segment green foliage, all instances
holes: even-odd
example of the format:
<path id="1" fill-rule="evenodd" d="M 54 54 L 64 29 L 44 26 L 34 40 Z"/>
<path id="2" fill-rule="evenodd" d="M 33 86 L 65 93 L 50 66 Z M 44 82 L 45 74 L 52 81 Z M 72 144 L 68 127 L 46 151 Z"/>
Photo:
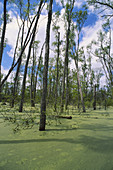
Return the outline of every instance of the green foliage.
<path id="1" fill-rule="evenodd" d="M 113 106 L 113 100 L 109 97 L 107 100 L 107 106 Z"/>
<path id="2" fill-rule="evenodd" d="M 83 11 L 81 10 L 76 12 L 75 11 L 74 17 L 76 21 L 76 29 L 79 31 L 77 32 L 81 32 L 81 30 L 86 20 L 88 15 L 87 10 Z"/>

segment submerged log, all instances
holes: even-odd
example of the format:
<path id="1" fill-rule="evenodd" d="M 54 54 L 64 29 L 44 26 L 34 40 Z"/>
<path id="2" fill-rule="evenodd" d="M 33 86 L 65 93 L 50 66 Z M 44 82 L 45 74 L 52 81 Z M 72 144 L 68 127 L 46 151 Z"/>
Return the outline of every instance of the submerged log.
<path id="1" fill-rule="evenodd" d="M 68 119 L 72 119 L 72 116 L 63 116 L 57 115 L 54 117 L 59 118 L 63 118 Z"/>
<path id="2" fill-rule="evenodd" d="M 0 105 L 6 105 L 6 103 L 4 102 Z"/>

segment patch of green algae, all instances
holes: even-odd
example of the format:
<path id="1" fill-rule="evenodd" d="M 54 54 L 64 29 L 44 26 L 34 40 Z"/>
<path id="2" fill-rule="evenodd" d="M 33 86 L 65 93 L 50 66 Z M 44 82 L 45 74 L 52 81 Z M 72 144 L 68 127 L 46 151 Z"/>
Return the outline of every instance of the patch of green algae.
<path id="1" fill-rule="evenodd" d="M 22 130 L 14 134 L 12 128 L 13 130 L 14 125 L 5 121 L 5 123 L 1 117 L 0 120 L 0 170 L 112 170 L 113 168 L 113 113 L 112 108 L 106 111 L 104 110 L 91 111 L 86 114 L 80 114 L 76 113 L 72 115 L 73 119 L 71 120 L 61 119 L 60 122 L 61 124 L 56 125 L 55 121 L 49 126 L 48 124 L 46 127 L 47 131 L 43 132 L 38 131 L 38 125 L 36 125 L 31 129 Z"/>

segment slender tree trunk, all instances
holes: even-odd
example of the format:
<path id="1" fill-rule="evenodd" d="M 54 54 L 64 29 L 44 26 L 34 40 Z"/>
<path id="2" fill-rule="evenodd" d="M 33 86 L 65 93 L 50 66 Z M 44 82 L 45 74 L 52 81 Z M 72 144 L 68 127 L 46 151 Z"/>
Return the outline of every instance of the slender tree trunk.
<path id="1" fill-rule="evenodd" d="M 72 12 L 74 7 L 75 0 L 73 0 L 71 4 L 70 3 L 71 7 L 72 8 L 68 8 L 67 11 L 67 21 L 68 25 L 66 33 L 66 49 L 65 58 L 64 69 L 63 84 L 62 101 L 61 99 L 61 112 L 63 112 L 64 106 L 64 101 L 65 87 L 65 75 L 66 77 L 66 102 L 65 100 L 66 108 L 67 111 L 68 102 L 69 94 L 69 89 L 68 74 L 68 66 L 69 58 L 68 60 L 69 53 L 68 55 L 69 47 L 69 42 L 70 28 L 72 16 Z"/>
<path id="2" fill-rule="evenodd" d="M 95 83 L 93 90 L 94 88 L 93 93 L 94 100 L 93 105 L 93 109 L 96 110 L 96 85 Z"/>
<path id="3" fill-rule="evenodd" d="M 63 81 L 61 79 L 60 86 L 59 93 L 60 99 L 62 95 L 62 83 Z"/>
<path id="4" fill-rule="evenodd" d="M 68 80 L 68 59 L 69 61 L 68 57 L 69 45 L 69 41 L 70 27 L 71 21 L 72 20 L 68 19 L 68 27 L 66 35 L 66 50 L 65 57 L 64 68 L 63 83 L 63 90 L 62 95 L 61 108 L 61 112 L 63 112 L 64 108 L 64 101 L 65 87 L 65 76 L 66 78 L 66 103 L 65 101 L 66 105 L 66 109 L 67 111 L 68 99 L 68 83 L 69 85 Z"/>
<path id="5" fill-rule="evenodd" d="M 105 97 L 105 111 L 107 109 L 107 105 L 106 94 Z"/>
<path id="6" fill-rule="evenodd" d="M 32 66 L 31 79 L 31 87 L 30 91 L 31 95 L 30 93 L 31 99 L 31 107 L 35 107 L 34 94 L 34 75 L 35 77 L 34 73 L 35 59 L 34 46 L 33 47 L 33 61 Z"/>
<path id="7" fill-rule="evenodd" d="M 37 26 L 40 15 L 43 2 L 43 0 L 41 1 L 40 2 L 38 10 L 38 13 L 34 27 L 33 32 L 32 38 L 30 43 L 29 48 L 28 54 L 25 67 L 23 80 L 21 94 L 21 100 L 19 108 L 19 112 L 22 112 L 23 108 L 24 99 L 25 89 L 26 82 L 27 70 L 30 57 L 32 45 L 34 40 Z"/>
<path id="8" fill-rule="evenodd" d="M 3 13 L 4 18 L 3 27 L 1 39 L 0 46 L 0 103 L 2 100 L 2 91 L 1 80 L 2 76 L 1 73 L 1 67 L 3 52 L 5 39 L 6 27 L 7 21 L 7 17 L 6 19 L 7 15 L 6 17 L 7 13 L 6 9 L 7 1 L 8 0 L 4 0 L 4 15 Z"/>
<path id="9" fill-rule="evenodd" d="M 57 104 L 58 90 L 58 86 L 59 72 L 59 61 L 60 47 L 60 32 L 58 32 L 58 46 L 57 51 L 58 49 L 57 54 L 57 72 L 56 81 L 55 94 L 55 102 L 54 109 L 56 113 L 57 110 Z"/>
<path id="10" fill-rule="evenodd" d="M 14 107 L 15 97 L 16 97 L 15 94 L 18 88 L 18 80 L 20 68 L 22 60 L 22 55 L 18 64 L 15 77 L 14 82 L 13 92 L 12 97 L 11 107 Z M 21 49 L 23 45 L 24 31 L 24 21 L 23 23 L 22 33 L 21 44 Z M 16 49 L 18 45 L 18 41 L 19 37 L 18 35 L 16 47 Z M 15 51 L 15 53 L 16 53 L 16 52 Z M 15 57 L 15 56 L 14 55 L 14 57 Z"/>
<path id="11" fill-rule="evenodd" d="M 78 105 L 77 106 L 79 111 L 80 105 L 80 97 L 79 86 L 78 77 L 77 79 L 77 83 L 78 87 L 77 85 L 78 98 Z"/>
<path id="12" fill-rule="evenodd" d="M 52 92 L 52 72 L 51 74 L 52 67 L 50 67 L 48 73 L 49 77 L 48 75 L 49 78 L 48 83 L 48 89 L 47 100 L 47 104 L 49 104 Z"/>
<path id="13" fill-rule="evenodd" d="M 66 97 L 65 108 L 67 111 L 69 97 L 69 83 L 68 76 L 69 72 L 68 74 L 68 70 L 69 56 L 68 58 L 69 54 L 68 55 L 69 47 L 69 41 L 70 27 L 71 21 L 69 18 L 68 24 L 67 37 L 66 35 L 67 38 L 66 43 L 67 41 L 66 48 Z"/>
<path id="14" fill-rule="evenodd" d="M 45 43 L 45 41 L 41 49 L 39 60 L 37 69 L 36 74 L 34 86 L 34 102 L 36 97 L 36 93 L 37 79 L 39 70 L 41 63 L 42 56 L 43 50 Z"/>
<path id="15" fill-rule="evenodd" d="M 65 77 L 66 67 L 66 63 L 65 65 L 66 61 L 66 57 L 65 56 L 64 67 L 64 71 L 63 75 L 62 88 L 63 88 L 62 91 L 61 104 L 61 113 L 63 113 L 64 109 L 64 102 L 65 88 Z"/>
<path id="16" fill-rule="evenodd" d="M 17 65 L 19 62 L 20 61 L 25 49 L 30 41 L 32 36 L 32 33 L 30 32 L 32 27 L 37 15 L 39 15 L 38 11 L 37 13 L 34 17 L 31 23 L 30 22 L 30 26 L 27 33 L 26 37 L 24 41 L 24 43 L 22 47 L 18 58 L 15 64 L 14 65 L 14 61 L 12 64 L 7 74 L 1 82 L 0 87 L 1 88 L 4 84 L 7 79 L 13 70 Z"/>
<path id="17" fill-rule="evenodd" d="M 46 119 L 46 104 L 47 88 L 47 81 L 48 77 L 47 79 L 48 70 L 49 54 L 49 48 L 50 34 L 50 30 L 52 15 L 52 8 L 53 0 L 50 0 L 49 8 L 48 17 L 48 21 L 46 31 L 46 35 L 45 50 L 45 61 L 44 65 L 43 78 L 43 89 L 42 93 L 41 106 L 40 122 L 39 130 L 42 131 L 46 130 L 45 129 Z"/>
<path id="18" fill-rule="evenodd" d="M 65 109 L 67 110 L 68 109 L 69 95 L 69 82 L 68 73 L 69 75 L 68 70 L 69 56 L 69 41 L 70 29 L 72 16 L 72 12 L 74 7 L 75 0 L 74 0 L 70 3 L 72 3 L 71 6 L 71 8 L 68 12 L 68 20 L 67 18 L 68 22 L 68 26 L 66 38 L 66 94 Z"/>
<path id="19" fill-rule="evenodd" d="M 75 63 L 77 71 L 77 76 L 79 88 L 81 100 L 83 111 L 84 112 L 86 112 L 84 102 L 82 90 L 81 85 L 79 74 L 79 72 L 76 60 L 75 58 Z"/>
<path id="20" fill-rule="evenodd" d="M 53 77 L 52 84 L 52 93 L 51 97 L 52 95 L 51 101 L 52 103 L 54 98 L 55 100 L 55 84 L 56 80 L 54 72 L 52 76 Z"/>

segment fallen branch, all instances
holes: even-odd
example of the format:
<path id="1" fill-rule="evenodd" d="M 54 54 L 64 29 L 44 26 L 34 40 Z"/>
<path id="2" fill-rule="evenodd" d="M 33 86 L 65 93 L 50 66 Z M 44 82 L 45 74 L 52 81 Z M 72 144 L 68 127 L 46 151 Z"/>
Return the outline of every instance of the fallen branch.
<path id="1" fill-rule="evenodd" d="M 56 115 L 55 117 L 59 118 L 72 119 L 72 116 L 64 116 Z"/>

